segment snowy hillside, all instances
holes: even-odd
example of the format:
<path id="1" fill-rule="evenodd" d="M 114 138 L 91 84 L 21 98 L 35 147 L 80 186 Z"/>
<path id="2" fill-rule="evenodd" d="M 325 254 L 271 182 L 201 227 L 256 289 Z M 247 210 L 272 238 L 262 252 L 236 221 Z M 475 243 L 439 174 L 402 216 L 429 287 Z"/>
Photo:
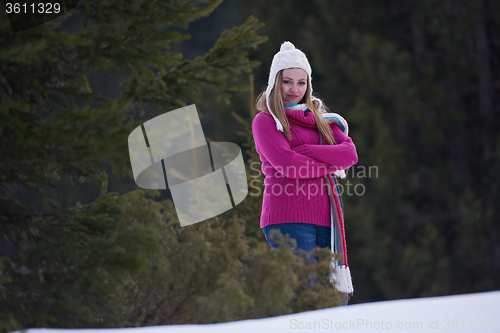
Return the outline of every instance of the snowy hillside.
<path id="1" fill-rule="evenodd" d="M 215 324 L 201 325 L 181 325 L 118 329 L 99 329 L 95 330 L 87 329 L 72 330 L 60 329 L 29 329 L 27 333 L 158 333 L 162 332 L 171 333 L 207 333 L 257 333 L 312 332 L 382 332 L 386 331 L 399 332 L 500 332 L 500 290 L 482 293 L 378 302 L 359 304 L 267 318 Z"/>

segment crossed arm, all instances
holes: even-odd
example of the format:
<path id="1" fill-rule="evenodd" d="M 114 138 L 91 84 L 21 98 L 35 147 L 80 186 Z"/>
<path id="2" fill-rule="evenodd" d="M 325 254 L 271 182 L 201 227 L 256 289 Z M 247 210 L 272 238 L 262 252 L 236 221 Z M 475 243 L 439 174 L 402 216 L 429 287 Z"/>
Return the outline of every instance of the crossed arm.
<path id="1" fill-rule="evenodd" d="M 304 144 L 291 148 L 296 152 L 305 156 L 310 157 L 335 167 L 340 170 L 346 169 L 357 163 L 358 159 L 356 148 L 351 138 L 343 133 L 336 124 L 330 124 L 332 129 L 336 143 L 335 145 L 326 145 Z"/>
<path id="2" fill-rule="evenodd" d="M 331 125 L 337 145 L 321 145 L 305 144 L 292 148 L 283 134 L 277 131 L 275 123 L 271 116 L 259 113 L 253 120 L 252 129 L 256 147 L 259 154 L 264 156 L 274 168 L 288 178 L 295 178 L 300 179 L 313 178 L 332 173 L 340 169 L 346 169 L 357 162 L 357 155 L 355 147 L 351 139 L 347 136 L 334 124 Z M 305 169 L 307 170 L 306 174 L 296 171 Z"/>

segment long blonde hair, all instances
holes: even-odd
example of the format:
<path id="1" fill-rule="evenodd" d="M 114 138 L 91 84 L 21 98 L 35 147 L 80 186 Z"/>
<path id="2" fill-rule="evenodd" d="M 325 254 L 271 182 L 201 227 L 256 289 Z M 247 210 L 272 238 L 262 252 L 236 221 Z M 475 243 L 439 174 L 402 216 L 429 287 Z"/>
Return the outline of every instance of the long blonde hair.
<path id="1" fill-rule="evenodd" d="M 311 95 L 311 89 L 309 85 L 309 80 L 307 80 L 307 88 L 304 97 L 299 103 L 305 103 L 308 109 L 313 113 L 318 130 L 330 145 L 336 144 L 332 131 L 330 127 L 321 115 L 322 112 L 328 112 L 328 110 L 324 103 L 316 97 L 312 100 Z M 277 73 L 274 86 L 269 97 L 269 106 L 271 110 L 281 123 L 283 127 L 283 133 L 290 142 L 292 139 L 290 131 L 290 126 L 285 111 L 282 95 L 281 85 L 282 83 L 282 74 L 283 70 L 281 70 Z M 256 105 L 257 110 L 267 112 L 266 98 L 266 94 L 264 90 L 257 98 Z"/>

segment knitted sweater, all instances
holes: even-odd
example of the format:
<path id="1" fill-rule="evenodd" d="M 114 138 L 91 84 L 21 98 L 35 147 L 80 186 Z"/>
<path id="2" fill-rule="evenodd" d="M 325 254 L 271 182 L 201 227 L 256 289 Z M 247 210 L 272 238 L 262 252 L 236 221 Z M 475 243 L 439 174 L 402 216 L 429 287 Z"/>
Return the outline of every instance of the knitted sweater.
<path id="1" fill-rule="evenodd" d="M 357 163 L 358 159 L 355 146 L 350 138 L 341 131 L 336 124 L 330 124 L 337 145 L 319 145 L 319 134 L 316 127 L 305 127 L 316 124 L 314 117 L 311 111 L 294 110 L 284 109 L 289 120 L 292 141 L 288 141 L 284 135 L 276 129 L 276 123 L 268 112 L 259 112 L 253 120 L 252 129 L 256 148 L 262 162 L 261 168 L 265 176 L 264 184 L 263 203 L 260 224 L 261 228 L 271 224 L 300 222 L 326 226 L 331 226 L 330 203 L 324 178 L 324 174 L 330 174 L 339 169 L 345 169 Z"/>

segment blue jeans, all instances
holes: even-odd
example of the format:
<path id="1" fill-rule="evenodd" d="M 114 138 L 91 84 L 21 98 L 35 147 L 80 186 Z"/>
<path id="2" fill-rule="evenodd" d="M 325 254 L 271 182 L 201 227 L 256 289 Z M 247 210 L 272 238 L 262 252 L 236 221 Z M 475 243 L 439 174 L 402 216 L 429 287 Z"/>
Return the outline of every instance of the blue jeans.
<path id="1" fill-rule="evenodd" d="M 280 241 L 284 241 L 284 238 L 274 240 L 270 239 L 269 235 L 272 230 L 278 229 L 284 235 L 289 234 L 289 237 L 295 239 L 297 244 L 297 249 L 301 249 L 310 253 L 316 246 L 321 247 L 325 247 L 331 249 L 331 227 L 322 226 L 305 223 L 281 223 L 279 224 L 272 224 L 262 228 L 265 237 L 269 244 L 274 248 L 279 248 Z M 347 292 L 345 295 L 346 302 L 342 305 L 347 305 L 348 299 Z M 311 256 L 311 260 L 316 260 L 316 256 Z M 290 244 L 286 245 L 290 247 Z"/>
<path id="2" fill-rule="evenodd" d="M 269 239 L 270 231 L 277 229 L 281 231 L 282 235 L 289 234 L 290 238 L 296 239 L 297 244 L 297 248 L 310 252 L 317 246 L 330 248 L 331 242 L 331 228 L 329 227 L 303 223 L 282 223 L 278 224 L 272 224 L 262 228 L 265 238 L 273 248 L 279 248 L 279 241 L 274 241 Z"/>

